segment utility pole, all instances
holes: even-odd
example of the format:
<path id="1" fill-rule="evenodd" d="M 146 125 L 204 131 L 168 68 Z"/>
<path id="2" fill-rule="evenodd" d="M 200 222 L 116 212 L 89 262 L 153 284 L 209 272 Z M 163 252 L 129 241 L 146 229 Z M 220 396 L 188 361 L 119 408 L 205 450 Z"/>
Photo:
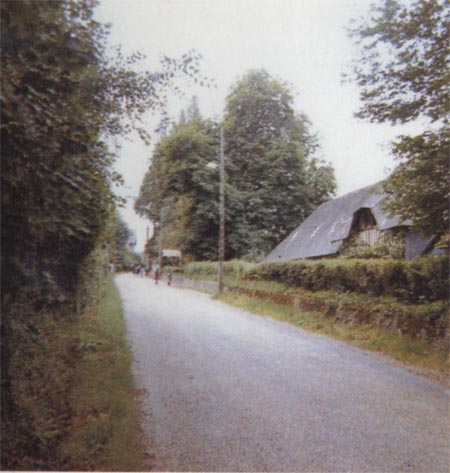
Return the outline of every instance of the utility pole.
<path id="1" fill-rule="evenodd" d="M 219 247 L 218 270 L 218 292 L 222 294 L 224 287 L 224 271 L 223 267 L 225 252 L 225 167 L 224 146 L 223 127 L 220 127 L 220 134 L 219 151 L 220 157 L 219 174 L 220 178 L 219 197 Z"/>
<path id="2" fill-rule="evenodd" d="M 145 252 L 143 253 L 148 252 L 146 253 L 147 259 L 146 266 L 149 267 L 150 267 L 151 263 L 151 259 L 150 252 L 149 243 L 150 235 L 149 237 L 150 231 L 149 227 L 147 224 L 146 231 L 146 237 Z"/>
<path id="3" fill-rule="evenodd" d="M 163 252 L 163 220 L 164 216 L 163 207 L 161 207 L 160 214 L 160 227 L 159 242 L 158 261 L 159 269 L 159 273 L 162 274 L 162 270 Z"/>

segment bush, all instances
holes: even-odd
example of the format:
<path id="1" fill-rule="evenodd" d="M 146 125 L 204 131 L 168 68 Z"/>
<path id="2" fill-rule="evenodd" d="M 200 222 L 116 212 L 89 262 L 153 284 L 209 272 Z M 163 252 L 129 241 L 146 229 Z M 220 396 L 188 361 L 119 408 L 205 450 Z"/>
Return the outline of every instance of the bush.
<path id="1" fill-rule="evenodd" d="M 442 256 L 428 256 L 408 262 L 403 260 L 371 260 L 335 259 L 315 261 L 307 260 L 288 262 L 267 262 L 246 268 L 244 277 L 248 279 L 277 281 L 294 287 L 300 287 L 314 291 L 329 290 L 337 292 L 355 292 L 377 296 L 388 295 L 407 303 L 428 302 L 448 299 L 448 284 L 449 270 L 447 258 Z"/>
<path id="2" fill-rule="evenodd" d="M 69 401 L 70 393 L 77 368 L 74 347 L 76 343 L 77 320 L 81 319 L 95 308 L 104 287 L 108 257 L 104 250 L 97 248 L 79 265 L 77 275 L 72 277 L 76 281 L 77 291 L 70 292 L 58 285 L 58 281 L 49 274 L 46 280 L 30 277 L 21 287 L 21 293 L 7 301 L 2 308 L 2 409 L 1 427 L 3 435 L 1 466 L 3 470 L 65 470 L 67 460 L 58 448 L 68 432 L 72 414 Z"/>
<path id="3" fill-rule="evenodd" d="M 201 276 L 209 278 L 218 274 L 218 262 L 194 262 L 192 263 L 188 263 L 184 268 L 184 274 L 187 276 Z M 245 278 L 248 271 L 257 266 L 256 264 L 237 260 L 224 262 L 224 273 L 226 276 L 238 278 Z"/>
<path id="4" fill-rule="evenodd" d="M 380 242 L 377 242 L 374 247 L 364 242 L 355 242 L 354 244 L 350 244 L 340 252 L 341 258 L 354 258 L 361 259 L 378 258 L 399 259 L 403 259 L 405 256 L 404 245 L 403 241 L 397 241 L 388 244 Z"/>

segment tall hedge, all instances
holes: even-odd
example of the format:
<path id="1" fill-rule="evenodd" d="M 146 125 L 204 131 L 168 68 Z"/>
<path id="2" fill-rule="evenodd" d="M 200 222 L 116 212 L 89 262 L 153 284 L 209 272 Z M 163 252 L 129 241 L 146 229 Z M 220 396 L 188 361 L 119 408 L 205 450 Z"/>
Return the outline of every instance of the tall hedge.
<path id="1" fill-rule="evenodd" d="M 116 203 L 112 185 L 122 180 L 112 167 L 114 158 L 106 147 L 106 137 L 129 134 L 133 129 L 146 138 L 141 119 L 150 110 L 159 110 L 164 107 L 164 94 L 173 84 L 178 75 L 197 75 L 198 55 L 188 54 L 177 60 L 165 57 L 160 72 L 137 71 L 136 64 L 143 56 L 137 53 L 126 58 L 119 50 L 112 60 L 105 50 L 107 28 L 92 18 L 96 0 L 1 0 L 1 123 L 2 156 L 1 167 L 2 320 L 1 355 L 2 448 L 1 465 L 2 469 L 60 469 L 49 461 L 56 451 L 60 435 L 55 429 L 42 435 L 42 423 L 31 414 L 47 399 L 52 400 L 48 416 L 52 426 L 64 412 L 52 408 L 68 396 L 65 387 L 53 397 L 45 389 L 53 384 L 40 382 L 52 373 L 59 374 L 45 364 L 48 357 L 40 355 L 38 367 L 34 351 L 57 350 L 51 335 L 76 316 L 75 306 L 83 308 L 90 300 L 95 273 L 104 262 L 94 258 L 98 251 L 102 254 L 106 250 L 105 228 Z M 20 366 L 26 364 L 28 371 L 33 360 L 34 376 L 21 376 Z M 89 264 L 94 257 L 93 267 Z"/>
<path id="2" fill-rule="evenodd" d="M 342 259 L 314 261 L 306 260 L 290 262 L 266 262 L 249 269 L 246 273 L 246 278 L 275 281 L 296 287 L 301 287 L 312 291 L 329 290 L 339 292 L 353 292 L 378 296 L 392 296 L 404 302 L 411 303 L 429 302 L 439 300 L 448 300 L 449 294 L 449 265 L 447 256 L 430 256 L 417 259 L 410 262 L 401 260 L 346 260 Z"/>

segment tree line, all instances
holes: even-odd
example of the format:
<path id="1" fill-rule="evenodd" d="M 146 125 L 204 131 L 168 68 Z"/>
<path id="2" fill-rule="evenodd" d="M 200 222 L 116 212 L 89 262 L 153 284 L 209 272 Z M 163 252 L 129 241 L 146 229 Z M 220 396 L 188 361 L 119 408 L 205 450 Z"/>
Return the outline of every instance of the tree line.
<path id="1" fill-rule="evenodd" d="M 162 138 L 155 148 L 149 169 L 144 177 L 139 196 L 135 204 L 136 211 L 156 222 L 157 228 L 149 249 L 155 255 L 160 244 L 161 229 L 164 246 L 180 248 L 189 260 L 211 260 L 217 258 L 218 212 L 218 130 L 221 125 L 224 129 L 226 182 L 226 258 L 258 259 L 266 254 L 319 205 L 330 198 L 336 189 L 333 169 L 317 157 L 318 141 L 305 114 L 295 112 L 289 87 L 262 70 L 251 70 L 232 87 L 228 96 L 223 122 L 219 123 L 202 118 L 195 98 L 187 111 L 182 113 L 168 135 Z"/>
<path id="2" fill-rule="evenodd" d="M 319 205 L 333 195 L 335 184 L 332 168 L 315 158 L 318 145 L 306 116 L 294 112 L 289 88 L 261 69 L 250 72 L 232 87 L 227 99 L 224 119 L 221 124 L 201 119 L 198 112 L 183 114 L 168 136 L 164 137 L 155 150 L 150 168 L 144 178 L 135 207 L 138 213 L 156 222 L 157 229 L 147 251 L 154 254 L 160 244 L 178 247 L 192 260 L 217 258 L 218 210 L 218 175 L 207 167 L 217 157 L 217 127 L 224 126 L 227 183 L 226 204 L 226 258 L 259 259 L 278 243 Z M 358 51 L 352 64 L 349 78 L 359 86 L 361 105 L 355 116 L 374 122 L 395 124 L 412 122 L 420 117 L 424 122 L 423 132 L 415 136 L 400 136 L 392 145 L 392 152 L 397 160 L 397 166 L 383 185 L 387 196 L 386 210 L 406 220 L 412 220 L 414 227 L 425 235 L 441 235 L 442 245 L 448 246 L 449 206 L 449 124 L 448 119 L 449 49 L 447 44 L 450 34 L 448 18 L 450 11 L 449 2 L 442 0 L 405 2 L 400 0 L 387 0 L 372 5 L 369 16 L 355 21 L 349 29 Z M 162 244 L 160 221 L 163 229 Z"/>

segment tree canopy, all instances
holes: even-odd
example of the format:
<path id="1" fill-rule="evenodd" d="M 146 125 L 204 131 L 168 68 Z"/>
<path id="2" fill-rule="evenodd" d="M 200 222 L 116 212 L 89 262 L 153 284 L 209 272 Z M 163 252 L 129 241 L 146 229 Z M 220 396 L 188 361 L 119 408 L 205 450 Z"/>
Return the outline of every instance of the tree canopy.
<path id="1" fill-rule="evenodd" d="M 139 196 L 135 203 L 135 208 L 138 213 L 151 219 L 157 224 L 156 232 L 152 242 L 153 254 L 157 253 L 157 246 L 161 229 L 158 225 L 163 221 L 164 246 L 178 248 L 194 259 L 210 259 L 217 256 L 217 207 L 218 177 L 216 172 L 208 166 L 216 157 L 216 127 L 214 123 L 200 118 L 196 105 L 190 107 L 187 114 L 183 114 L 178 125 L 158 143 L 153 154 L 151 165 L 143 180 Z"/>
<path id="2" fill-rule="evenodd" d="M 311 125 L 305 114 L 296 114 L 293 108 L 293 98 L 287 86 L 272 77 L 264 70 L 252 70 L 233 86 L 228 96 L 224 121 L 226 165 L 229 192 L 227 205 L 229 218 L 227 224 L 227 255 L 231 257 L 257 253 L 264 255 L 312 212 L 319 205 L 330 198 L 336 189 L 333 170 L 315 157 L 318 146 L 317 138 L 311 133 Z"/>
<path id="3" fill-rule="evenodd" d="M 405 123 L 420 119 L 426 124 L 422 133 L 416 137 L 400 136 L 393 146 L 394 154 L 400 163 L 386 183 L 385 189 L 392 197 L 389 209 L 407 219 L 412 219 L 417 228 L 428 234 L 443 234 L 448 231 L 449 219 L 448 215 L 449 203 L 448 181 L 449 177 L 449 133 L 448 108 L 450 73 L 448 66 L 450 51 L 448 47 L 450 4 L 447 0 L 418 0 L 411 2 L 399 0 L 386 0 L 373 4 L 370 18 L 356 23 L 351 29 L 351 34 L 359 47 L 359 54 L 353 62 L 353 78 L 360 87 L 362 104 L 357 116 L 376 122 Z"/>
<path id="4" fill-rule="evenodd" d="M 310 130 L 310 123 L 304 114 L 296 115 L 292 107 L 292 98 L 287 87 L 271 77 L 264 71 L 251 71 L 232 88 L 228 97 L 224 122 L 226 165 L 226 258 L 246 257 L 253 260 L 264 255 L 322 202 L 329 199 L 335 188 L 333 170 L 313 156 L 319 145 Z M 135 207 L 138 212 L 157 222 L 164 216 L 164 245 L 175 245 L 193 259 L 216 259 L 218 242 L 218 124 L 200 118 L 195 99 L 187 112 L 182 112 L 179 123 L 156 146 L 149 170 L 145 176 Z"/>

